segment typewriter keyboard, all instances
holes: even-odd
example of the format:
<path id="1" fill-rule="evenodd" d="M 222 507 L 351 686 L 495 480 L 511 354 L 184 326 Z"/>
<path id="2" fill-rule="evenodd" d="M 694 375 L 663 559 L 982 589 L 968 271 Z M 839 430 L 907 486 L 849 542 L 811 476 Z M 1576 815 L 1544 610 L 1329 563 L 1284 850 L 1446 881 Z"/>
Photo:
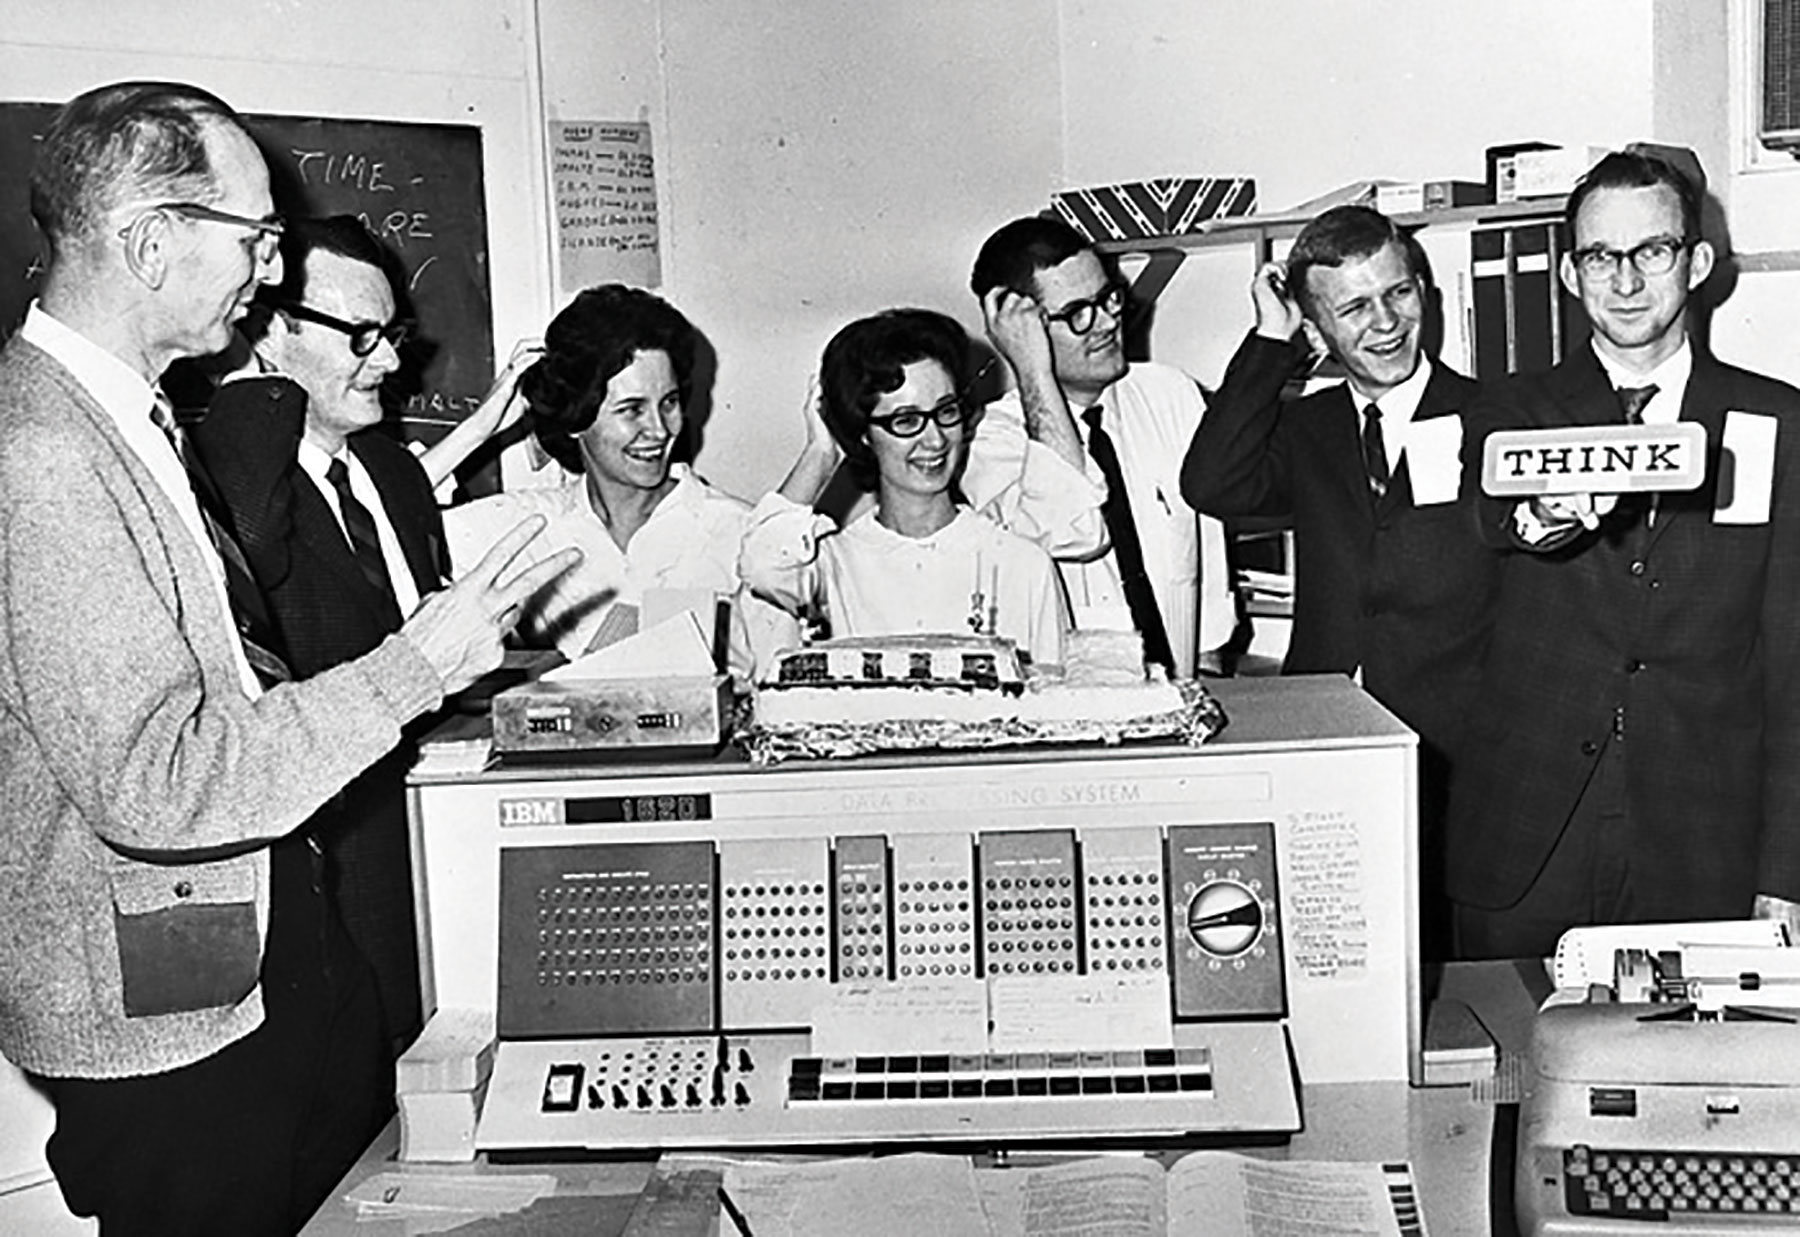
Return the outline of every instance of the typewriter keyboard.
<path id="1" fill-rule="evenodd" d="M 1800 1155 L 1597 1149 L 1579 1144 L 1562 1152 L 1565 1206 L 1570 1215 L 1664 1222 L 1684 1216 L 1721 1216 L 1783 1223 L 1790 1232 L 1800 1214 Z"/>

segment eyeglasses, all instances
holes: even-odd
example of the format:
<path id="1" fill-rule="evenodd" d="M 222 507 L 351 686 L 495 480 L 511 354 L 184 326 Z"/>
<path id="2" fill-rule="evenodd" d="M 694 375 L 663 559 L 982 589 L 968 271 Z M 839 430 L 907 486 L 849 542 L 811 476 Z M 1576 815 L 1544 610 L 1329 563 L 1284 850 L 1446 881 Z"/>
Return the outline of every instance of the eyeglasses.
<path id="1" fill-rule="evenodd" d="M 1665 275 L 1674 269 L 1679 256 L 1694 244 L 1693 240 L 1666 236 L 1649 239 L 1627 250 L 1620 250 L 1599 246 L 1592 246 L 1575 251 L 1571 256 L 1580 273 L 1585 277 L 1596 280 L 1611 278 L 1627 261 L 1641 275 L 1651 277 Z"/>
<path id="2" fill-rule="evenodd" d="M 1073 302 L 1054 312 L 1047 312 L 1043 315 L 1047 321 L 1064 323 L 1074 335 L 1085 335 L 1093 328 L 1098 312 L 1102 310 L 1117 321 L 1125 305 L 1126 290 L 1121 284 L 1110 283 L 1094 297 Z"/>
<path id="3" fill-rule="evenodd" d="M 335 330 L 348 336 L 351 352 L 359 358 L 372 354 L 383 339 L 397 350 L 410 332 L 410 324 L 400 320 L 382 323 L 369 320 L 350 322 L 305 305 L 297 304 L 284 304 L 276 307 L 279 312 Z"/>
<path id="4" fill-rule="evenodd" d="M 249 229 L 252 233 L 250 252 L 258 263 L 268 263 L 275 258 L 284 229 L 282 221 L 277 218 L 252 218 L 218 210 L 198 203 L 184 202 L 162 202 L 147 207 L 146 211 L 166 211 L 194 221 L 225 224 Z M 120 231 L 121 238 L 129 231 L 129 227 Z"/>
<path id="5" fill-rule="evenodd" d="M 953 397 L 928 411 L 909 409 L 889 414 L 868 417 L 868 423 L 898 438 L 912 438 L 922 434 L 928 421 L 934 423 L 942 429 L 951 430 L 965 425 L 969 419 L 971 410 L 961 397 Z"/>

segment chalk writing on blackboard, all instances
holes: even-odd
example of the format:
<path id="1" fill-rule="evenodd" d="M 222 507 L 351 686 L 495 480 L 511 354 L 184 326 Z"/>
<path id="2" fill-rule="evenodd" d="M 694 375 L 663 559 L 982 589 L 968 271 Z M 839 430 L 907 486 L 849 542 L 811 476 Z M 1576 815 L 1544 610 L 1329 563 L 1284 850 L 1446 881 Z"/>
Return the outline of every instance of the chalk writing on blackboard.
<path id="1" fill-rule="evenodd" d="M 248 114 L 244 119 L 267 159 L 277 209 L 287 215 L 355 214 L 397 256 L 409 310 L 418 323 L 416 338 L 408 341 L 401 371 L 382 390 L 394 427 L 406 437 L 433 442 L 476 406 L 492 380 L 494 358 L 481 132 L 471 125 Z M 28 213 L 27 184 L 36 140 L 56 109 L 48 103 L 0 102 L 0 338 L 16 326 L 39 287 L 44 265 L 43 246 Z"/>
<path id="2" fill-rule="evenodd" d="M 651 132 L 648 122 L 586 122 L 552 121 L 550 134 L 557 245 L 563 291 L 573 292 L 597 283 L 614 281 L 653 287 L 661 283 L 658 214 Z"/>

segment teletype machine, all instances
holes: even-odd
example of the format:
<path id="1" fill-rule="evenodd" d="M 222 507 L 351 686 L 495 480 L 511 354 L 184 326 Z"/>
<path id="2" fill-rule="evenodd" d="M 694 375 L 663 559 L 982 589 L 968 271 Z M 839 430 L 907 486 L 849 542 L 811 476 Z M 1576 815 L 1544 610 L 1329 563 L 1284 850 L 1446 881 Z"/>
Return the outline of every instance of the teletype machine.
<path id="1" fill-rule="evenodd" d="M 1414 736 L 1344 679 L 1228 684 L 1228 728 L 1208 745 L 865 758 L 754 768 L 725 757 L 679 765 L 415 771 L 411 793 L 427 1005 L 496 1010 L 499 1040 L 476 1145 L 512 1158 L 649 1148 L 1173 1139 L 1268 1140 L 1302 1129 L 1306 1084 L 1418 1079 Z"/>
<path id="2" fill-rule="evenodd" d="M 1538 1013 L 1533 1029 L 1530 1077 L 1520 1116 L 1514 1199 L 1525 1236 L 1628 1234 L 1654 1225 L 1686 1234 L 1800 1231 L 1800 953 L 1786 942 L 1686 941 L 1614 949 L 1611 979 L 1560 990 Z M 1772 928 L 1772 921 L 1747 921 L 1743 929 Z"/>

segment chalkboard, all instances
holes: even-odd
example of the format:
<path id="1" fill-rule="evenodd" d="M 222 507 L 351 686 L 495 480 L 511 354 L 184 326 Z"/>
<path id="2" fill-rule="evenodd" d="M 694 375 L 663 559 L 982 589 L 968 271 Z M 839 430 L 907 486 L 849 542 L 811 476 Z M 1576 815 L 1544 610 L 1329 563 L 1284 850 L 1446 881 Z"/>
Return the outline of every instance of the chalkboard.
<path id="1" fill-rule="evenodd" d="M 403 348 L 404 368 L 383 388 L 390 415 L 405 437 L 431 443 L 478 404 L 495 372 L 481 137 L 475 126 L 250 114 L 243 118 L 268 160 L 277 211 L 287 215 L 357 214 L 393 253 L 406 273 L 407 287 L 398 290 L 403 310 L 416 316 L 419 336 Z M 29 215 L 28 176 L 36 141 L 56 109 L 49 103 L 0 103 L 0 336 L 11 333 L 23 316 L 43 270 L 43 244 Z"/>

